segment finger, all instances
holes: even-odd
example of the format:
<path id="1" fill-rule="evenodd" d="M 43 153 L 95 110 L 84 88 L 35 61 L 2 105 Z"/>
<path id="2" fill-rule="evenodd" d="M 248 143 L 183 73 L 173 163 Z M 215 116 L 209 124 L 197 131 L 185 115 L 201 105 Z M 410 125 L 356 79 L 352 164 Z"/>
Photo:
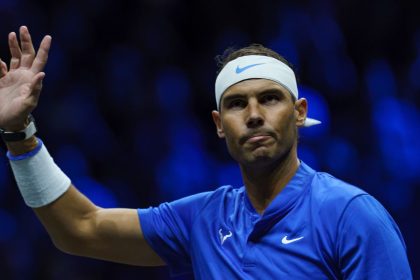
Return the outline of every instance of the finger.
<path id="1" fill-rule="evenodd" d="M 48 59 L 48 54 L 50 49 L 52 38 L 48 35 L 43 38 L 43 39 L 40 44 L 40 46 L 37 54 L 34 60 L 31 68 L 32 72 L 37 73 L 43 70 L 46 64 Z"/>
<path id="2" fill-rule="evenodd" d="M 30 68 L 32 64 L 35 57 L 35 50 L 33 46 L 32 40 L 28 29 L 26 26 L 21 26 L 20 29 L 20 38 L 22 54 L 20 65 L 24 67 Z"/>
<path id="3" fill-rule="evenodd" d="M 7 74 L 7 64 L 3 61 L 0 59 L 0 78 L 1 78 Z"/>
<path id="4" fill-rule="evenodd" d="M 25 98 L 25 103 L 30 113 L 30 111 L 31 111 L 37 106 L 42 87 L 42 82 L 45 76 L 45 72 L 40 72 L 33 77 L 26 91 L 26 94 L 24 94 Z"/>
<path id="5" fill-rule="evenodd" d="M 32 79 L 29 87 L 30 89 L 30 95 L 35 96 L 33 97 L 38 98 L 42 88 L 42 82 L 45 77 L 45 73 L 43 72 L 38 72 Z"/>
<path id="6" fill-rule="evenodd" d="M 16 34 L 15 32 L 11 32 L 8 37 L 8 40 L 10 52 L 12 57 L 11 56 L 10 66 L 10 70 L 12 70 L 17 69 L 20 65 L 21 54 L 21 50 L 18 43 Z"/>

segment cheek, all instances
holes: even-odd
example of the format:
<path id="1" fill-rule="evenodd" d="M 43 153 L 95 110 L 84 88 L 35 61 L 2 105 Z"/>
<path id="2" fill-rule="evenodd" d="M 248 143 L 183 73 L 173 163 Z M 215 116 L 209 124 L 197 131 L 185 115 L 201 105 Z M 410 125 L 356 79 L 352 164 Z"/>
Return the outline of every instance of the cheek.
<path id="1" fill-rule="evenodd" d="M 226 143 L 230 152 L 234 152 L 238 148 L 239 144 L 238 142 L 241 135 L 241 125 L 236 121 L 230 120 L 228 119 L 223 121 L 223 129 Z"/>
<path id="2" fill-rule="evenodd" d="M 278 133 L 281 134 L 278 136 L 282 139 L 283 139 L 291 137 L 295 137 L 296 131 L 295 119 L 294 112 L 287 112 L 289 113 L 284 113 L 276 115 L 277 116 L 273 115 L 273 118 L 270 119 L 270 122 Z"/>
<path id="3" fill-rule="evenodd" d="M 240 133 L 241 128 L 241 124 L 239 120 L 236 118 L 232 118 L 226 117 L 222 122 L 223 131 L 224 131 L 226 137 L 238 137 L 238 136 Z"/>
<path id="4" fill-rule="evenodd" d="M 232 128 L 226 127 L 224 132 L 225 136 L 225 139 L 229 149 L 234 148 L 234 147 L 237 143 L 238 135 Z"/>

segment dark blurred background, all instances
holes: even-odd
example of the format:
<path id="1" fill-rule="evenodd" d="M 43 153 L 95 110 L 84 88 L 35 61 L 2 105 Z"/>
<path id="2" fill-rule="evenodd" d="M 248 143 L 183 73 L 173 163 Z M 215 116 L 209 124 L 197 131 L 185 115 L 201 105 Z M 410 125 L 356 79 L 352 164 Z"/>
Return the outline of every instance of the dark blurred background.
<path id="1" fill-rule="evenodd" d="M 242 47 L 251 43 L 261 43 L 279 52 L 296 67 L 300 84 L 300 95 L 309 100 L 309 115 L 323 121 L 321 126 L 301 130 L 299 157 L 317 170 L 325 171 L 362 188 L 374 196 L 387 208 L 398 224 L 404 236 L 414 276 L 420 274 L 420 128 L 420 5 L 418 1 L 375 0 L 261 1 L 142 0 L 136 1 L 87 0 L 83 1 L 23 0 L 0 0 L 0 58 L 9 61 L 7 36 L 10 31 L 18 31 L 19 25 L 27 25 L 37 46 L 45 33 L 53 36 L 53 42 L 40 103 L 34 113 L 39 127 L 39 133 L 57 162 L 72 179 L 78 188 L 100 206 L 140 208 L 158 204 L 198 192 L 214 189 L 223 184 L 242 185 L 239 170 L 227 153 L 224 142 L 217 138 L 210 112 L 215 108 L 214 89 L 217 68 L 214 57 L 230 46 Z M 16 187 L 2 145 L 0 161 L 0 279 L 169 279 L 167 268 L 139 268 L 66 255 L 56 249 L 31 210 L 25 206 Z"/>

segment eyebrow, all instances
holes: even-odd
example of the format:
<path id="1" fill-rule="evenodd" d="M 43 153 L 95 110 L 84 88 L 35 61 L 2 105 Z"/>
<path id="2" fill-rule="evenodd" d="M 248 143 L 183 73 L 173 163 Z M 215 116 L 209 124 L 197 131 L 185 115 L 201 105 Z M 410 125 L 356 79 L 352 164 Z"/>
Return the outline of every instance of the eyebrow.
<path id="1" fill-rule="evenodd" d="M 290 96 L 290 94 L 287 90 L 283 90 L 279 88 L 268 88 L 266 89 L 265 89 L 260 92 L 258 92 L 257 96 L 259 96 L 269 94 L 278 94 L 284 97 L 289 94 Z M 247 96 L 247 94 L 237 92 L 239 93 L 235 93 L 228 95 L 230 96 L 223 97 L 222 106 L 224 106 L 230 101 L 235 99 L 239 99 L 246 98 Z"/>
<path id="2" fill-rule="evenodd" d="M 270 88 L 265 90 L 264 90 L 259 93 L 258 92 L 258 96 L 262 95 L 271 94 L 279 94 L 283 96 L 284 97 L 286 97 L 289 93 L 286 89 L 286 92 L 283 90 L 279 88 Z"/>

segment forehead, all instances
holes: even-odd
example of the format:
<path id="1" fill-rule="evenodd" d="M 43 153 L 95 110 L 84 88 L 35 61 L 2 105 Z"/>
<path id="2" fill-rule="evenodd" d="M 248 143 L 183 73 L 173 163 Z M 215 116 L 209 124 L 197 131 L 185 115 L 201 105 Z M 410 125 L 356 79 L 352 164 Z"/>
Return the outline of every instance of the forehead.
<path id="1" fill-rule="evenodd" d="M 271 91 L 277 91 L 283 95 L 291 97 L 291 95 L 287 89 L 278 83 L 270 80 L 264 79 L 249 79 L 237 83 L 229 87 L 222 96 L 222 100 L 223 98 L 238 94 L 243 95 L 250 95 L 250 96 L 264 92 Z"/>

